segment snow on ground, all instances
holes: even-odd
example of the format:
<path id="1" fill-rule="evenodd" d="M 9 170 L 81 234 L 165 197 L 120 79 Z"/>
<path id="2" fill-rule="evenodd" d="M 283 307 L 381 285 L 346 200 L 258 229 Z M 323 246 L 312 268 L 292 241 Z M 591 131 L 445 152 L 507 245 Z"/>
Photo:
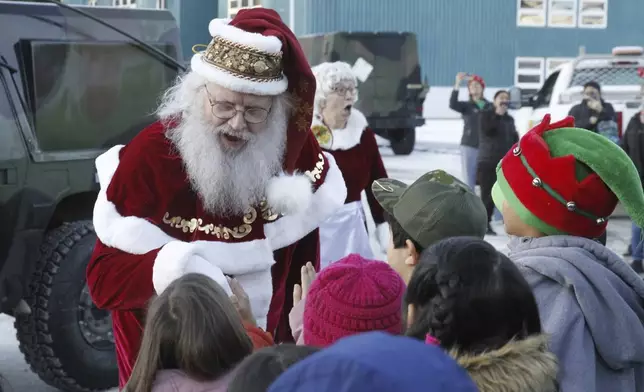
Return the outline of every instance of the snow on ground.
<path id="1" fill-rule="evenodd" d="M 418 129 L 416 150 L 410 156 L 395 156 L 391 151 L 386 140 L 380 139 L 381 151 L 389 176 L 410 183 L 427 171 L 438 169 L 443 169 L 458 177 L 461 176 L 460 158 L 458 148 L 461 135 L 462 122 L 458 120 L 444 120 L 442 121 L 429 121 L 425 126 Z M 13 327 L 13 319 L 7 316 L 0 316 L 0 351 L 0 374 L 5 378 L 11 387 L 10 391 L 49 392 L 54 392 L 55 389 L 47 386 L 43 383 L 30 371 L 18 349 L 18 345 Z M 630 236 L 630 223 L 626 220 L 611 220 L 608 232 L 608 246 L 620 255 L 625 250 Z M 508 239 L 503 232 L 502 224 L 496 222 L 494 226 L 499 236 L 487 236 L 487 240 L 499 249 L 503 249 Z M 380 260 L 385 260 L 385 255 L 378 251 L 377 256 Z M 373 229 L 373 221 L 368 213 L 369 226 Z M 372 236 L 372 245 L 376 248 L 375 240 Z"/>

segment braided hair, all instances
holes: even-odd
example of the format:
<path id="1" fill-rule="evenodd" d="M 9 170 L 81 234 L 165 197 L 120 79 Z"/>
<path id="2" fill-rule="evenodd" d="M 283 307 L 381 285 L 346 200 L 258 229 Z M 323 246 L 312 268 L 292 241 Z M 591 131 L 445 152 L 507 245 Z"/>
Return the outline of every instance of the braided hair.
<path id="1" fill-rule="evenodd" d="M 429 334 L 436 338 L 445 349 L 456 348 L 473 353 L 499 348 L 512 339 L 522 339 L 542 331 L 537 305 L 530 287 L 514 263 L 488 243 L 480 239 L 471 237 L 453 237 L 438 242 L 423 252 L 409 282 L 405 298 L 405 312 L 411 305 L 414 310 L 412 323 L 407 323 L 406 335 L 422 340 Z"/>

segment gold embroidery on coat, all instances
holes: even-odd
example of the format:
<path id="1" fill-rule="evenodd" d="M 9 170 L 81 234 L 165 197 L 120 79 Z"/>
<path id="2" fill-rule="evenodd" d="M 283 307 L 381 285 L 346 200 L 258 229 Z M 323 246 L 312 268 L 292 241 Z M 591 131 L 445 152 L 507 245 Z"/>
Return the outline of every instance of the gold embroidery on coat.
<path id="1" fill-rule="evenodd" d="M 315 183 L 316 181 L 320 179 L 324 169 L 324 157 L 322 153 L 319 153 L 318 156 L 319 160 L 318 161 L 315 165 L 314 169 L 310 170 L 307 170 L 304 174 L 308 176 L 311 181 L 311 182 Z"/>
<path id="2" fill-rule="evenodd" d="M 262 200 L 260 203 L 260 209 L 262 213 L 262 217 L 265 221 L 270 222 L 277 220 L 279 218 L 279 214 L 274 212 L 270 206 L 268 204 L 266 200 Z"/>
<path id="3" fill-rule="evenodd" d="M 217 238 L 230 239 L 230 237 L 241 239 L 251 233 L 252 229 L 252 225 L 256 220 L 258 215 L 256 208 L 249 208 L 243 218 L 243 224 L 232 228 L 225 227 L 222 225 L 217 225 L 211 224 L 203 225 L 203 220 L 200 218 L 185 219 L 180 216 L 170 217 L 170 213 L 166 212 L 163 217 L 163 223 L 167 224 L 171 227 L 180 229 L 185 233 L 193 233 L 197 230 L 217 237 Z"/>

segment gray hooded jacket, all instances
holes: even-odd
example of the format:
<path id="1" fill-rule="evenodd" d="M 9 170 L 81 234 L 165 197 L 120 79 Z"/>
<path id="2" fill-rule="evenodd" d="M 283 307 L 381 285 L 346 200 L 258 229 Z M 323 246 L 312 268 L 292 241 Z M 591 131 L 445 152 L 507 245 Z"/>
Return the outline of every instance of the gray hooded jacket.
<path id="1" fill-rule="evenodd" d="M 516 262 L 533 290 L 537 301 L 544 330 L 551 336 L 550 348 L 558 357 L 560 366 L 559 379 L 561 392 L 644 392 L 644 281 L 617 255 L 597 242 L 585 238 L 569 236 L 549 236 L 541 238 L 513 238 L 508 245 L 510 258 Z"/>

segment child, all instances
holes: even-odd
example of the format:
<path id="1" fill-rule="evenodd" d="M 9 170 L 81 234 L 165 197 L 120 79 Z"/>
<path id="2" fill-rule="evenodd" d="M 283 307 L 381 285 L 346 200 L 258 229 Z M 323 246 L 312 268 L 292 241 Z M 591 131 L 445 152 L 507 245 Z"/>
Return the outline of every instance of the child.
<path id="1" fill-rule="evenodd" d="M 485 241 L 470 237 L 455 237 L 438 242 L 424 251 L 408 285 L 405 301 L 407 313 L 407 326 L 406 335 L 442 346 L 467 370 L 482 392 L 556 392 L 557 359 L 547 348 L 547 337 L 541 334 L 541 326 L 536 302 L 529 286 L 514 263 Z"/>
<path id="2" fill-rule="evenodd" d="M 283 373 L 291 366 L 318 351 L 319 349 L 308 346 L 297 346 L 293 344 L 282 344 L 282 345 L 261 349 L 244 360 L 235 370 L 235 375 L 228 386 L 227 392 L 266 392 L 271 384 Z"/>
<path id="3" fill-rule="evenodd" d="M 147 314 L 145 327 L 140 350 L 130 378 L 125 387 L 126 392 L 225 392 L 229 372 L 253 351 L 253 345 L 234 306 L 223 289 L 212 278 L 199 274 L 187 274 L 171 283 L 151 304 Z"/>
<path id="4" fill-rule="evenodd" d="M 621 258 L 595 240 L 606 231 L 607 221 L 619 201 L 637 225 L 644 225 L 644 194 L 638 173 L 628 156 L 614 143 L 602 136 L 576 127 L 571 117 L 551 125 L 548 114 L 541 123 L 525 135 L 503 159 L 497 169 L 497 181 L 493 190 L 494 202 L 502 212 L 507 233 L 514 236 L 509 243 L 510 257 L 518 265 L 535 294 L 545 332 L 551 335 L 550 345 L 561 364 L 560 383 L 562 392 L 618 391 L 623 392 L 644 391 L 644 282 Z"/>
<path id="5" fill-rule="evenodd" d="M 272 384 L 267 392 L 390 392 L 394 391 L 407 392 L 477 392 L 477 388 L 464 370 L 439 349 L 406 337 L 394 336 L 381 332 L 371 332 L 345 338 L 330 347 L 312 355 L 291 367 Z"/>
<path id="6" fill-rule="evenodd" d="M 405 285 L 400 276 L 387 264 L 380 261 L 363 259 L 359 254 L 352 254 L 324 268 L 317 276 L 311 262 L 302 268 L 302 286 L 296 285 L 294 296 L 295 305 L 289 316 L 292 332 L 297 343 L 321 347 L 325 347 L 343 337 L 358 333 L 379 330 L 397 334 L 402 333 L 402 320 L 401 311 Z"/>
<path id="7" fill-rule="evenodd" d="M 404 281 L 408 282 L 421 252 L 432 244 L 442 239 L 457 236 L 473 236 L 483 239 L 487 231 L 487 212 L 485 206 L 479 197 L 471 191 L 467 185 L 451 175 L 441 170 L 435 170 L 425 174 L 408 186 L 402 182 L 394 179 L 380 179 L 373 182 L 372 189 L 374 196 L 383 207 L 390 229 L 390 242 L 387 253 L 387 261 L 402 277 Z"/>

